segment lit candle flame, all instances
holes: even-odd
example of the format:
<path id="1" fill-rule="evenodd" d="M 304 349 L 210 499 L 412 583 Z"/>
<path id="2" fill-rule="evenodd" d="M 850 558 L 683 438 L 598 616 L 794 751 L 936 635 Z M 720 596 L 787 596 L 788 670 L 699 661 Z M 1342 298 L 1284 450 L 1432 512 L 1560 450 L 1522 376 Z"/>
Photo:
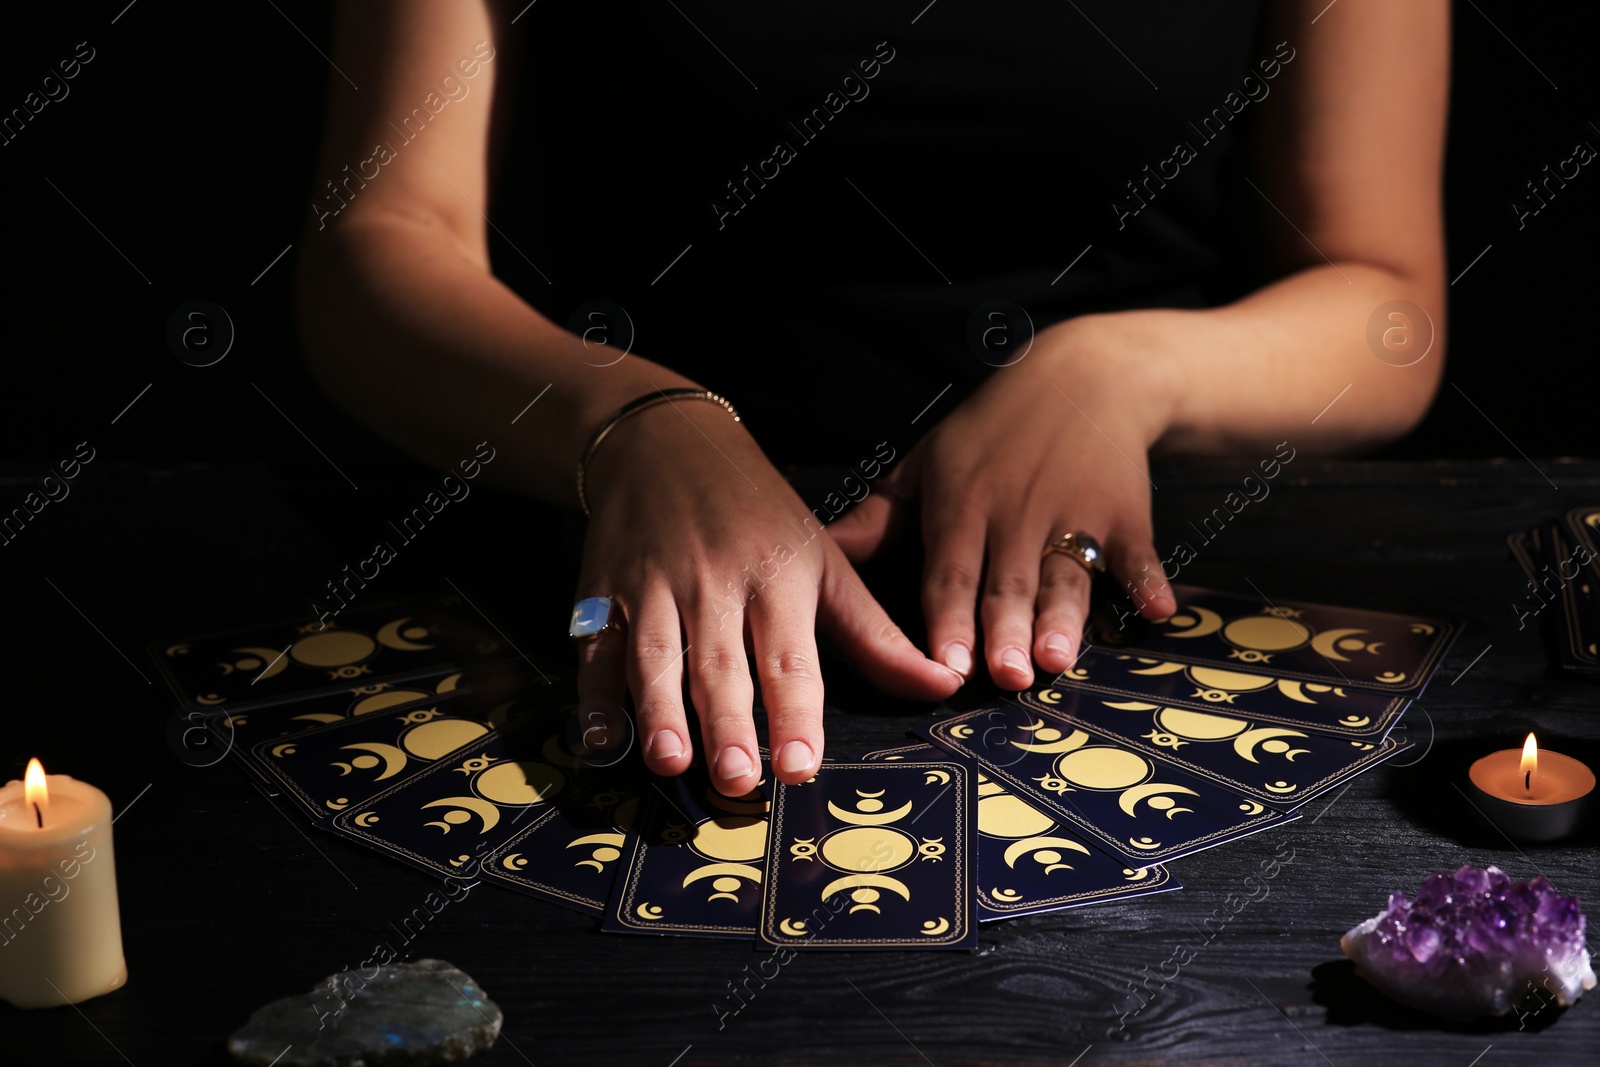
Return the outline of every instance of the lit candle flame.
<path id="1" fill-rule="evenodd" d="M 42 829 L 44 812 L 49 806 L 48 787 L 45 772 L 40 761 L 36 758 L 32 758 L 27 765 L 24 778 L 24 794 L 26 803 L 34 810 L 39 825 Z"/>
<path id="2" fill-rule="evenodd" d="M 1525 792 L 1531 792 L 1531 775 L 1537 772 L 1538 757 L 1535 736 L 1531 731 L 1524 744 L 1520 763 L 1520 770 L 1524 777 L 1524 784 Z"/>

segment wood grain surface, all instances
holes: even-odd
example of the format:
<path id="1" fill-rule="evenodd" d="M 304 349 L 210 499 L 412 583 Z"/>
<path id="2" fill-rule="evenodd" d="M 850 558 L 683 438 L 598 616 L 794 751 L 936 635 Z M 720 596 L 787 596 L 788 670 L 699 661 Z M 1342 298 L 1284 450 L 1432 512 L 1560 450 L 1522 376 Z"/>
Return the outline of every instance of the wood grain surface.
<path id="1" fill-rule="evenodd" d="M 480 1062 L 487 1065 L 916 1064 L 1158 1065 L 1301 1064 L 1491 1067 L 1592 1063 L 1600 1038 L 1600 993 L 1567 1011 L 1450 1027 L 1386 1001 L 1353 975 L 1338 950 L 1339 934 L 1435 870 L 1494 863 L 1518 879 L 1541 873 L 1600 915 L 1595 832 L 1558 845 L 1516 847 L 1480 823 L 1460 790 L 1469 760 L 1536 730 L 1545 744 L 1600 766 L 1600 684 L 1551 674 L 1539 634 L 1519 627 L 1512 605 L 1525 591 L 1503 536 L 1580 502 L 1600 502 L 1600 464 L 1566 461 L 1407 464 L 1295 462 L 1207 544 L 1188 528 L 1240 484 L 1250 464 L 1156 468 L 1158 545 L 1189 539 L 1198 553 L 1180 580 L 1278 597 L 1458 617 L 1466 623 L 1452 653 L 1402 727 L 1418 749 L 1312 804 L 1296 824 L 1172 864 L 1185 889 L 1151 898 L 984 925 L 980 952 L 802 953 L 763 986 L 749 945 L 723 941 L 599 935 L 591 918 L 487 885 L 442 910 L 402 951 L 449 960 L 473 975 L 506 1012 L 502 1040 Z M 76 1007 L 26 1013 L 0 1004 L 0 1064 L 225 1064 L 224 1038 L 261 1004 L 365 959 L 380 942 L 402 946 L 397 927 L 431 889 L 429 878 L 318 830 L 259 792 L 233 766 L 189 767 L 168 746 L 169 699 L 147 661 L 151 642 L 299 614 L 340 567 L 366 556 L 386 521 L 420 501 L 424 482 L 365 482 L 357 492 L 322 467 L 283 472 L 252 466 L 119 467 L 108 456 L 7 546 L 3 778 L 18 775 L 28 755 L 105 788 L 119 812 L 115 835 L 130 982 L 120 991 Z M 374 599 L 455 581 L 492 619 L 568 671 L 560 635 L 573 594 L 575 529 L 568 517 L 483 490 L 445 512 L 373 584 Z M 838 748 L 893 744 L 933 709 L 886 701 L 830 660 L 828 742 Z M 909 545 L 865 577 L 913 633 L 917 552 Z M 1262 895 L 1243 880 L 1291 851 Z M 27 470 L 0 480 L 19 496 Z"/>

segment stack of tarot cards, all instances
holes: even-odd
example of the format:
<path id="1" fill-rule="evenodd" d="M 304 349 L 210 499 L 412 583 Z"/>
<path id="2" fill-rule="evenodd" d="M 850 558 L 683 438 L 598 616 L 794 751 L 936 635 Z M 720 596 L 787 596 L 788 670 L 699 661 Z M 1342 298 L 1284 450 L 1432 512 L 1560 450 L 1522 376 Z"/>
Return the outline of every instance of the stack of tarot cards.
<path id="1" fill-rule="evenodd" d="M 1294 821 L 1299 806 L 1404 749 L 1388 734 L 1441 661 L 1455 629 L 1443 621 L 1226 594 L 1178 586 L 1179 611 L 1160 624 L 1097 620 L 1076 666 L 1051 684 L 925 726 L 920 741 L 831 756 L 812 779 L 795 787 L 769 780 L 742 798 L 718 794 L 700 761 L 675 779 L 648 774 L 625 726 L 593 724 L 563 687 L 444 600 L 350 611 L 333 627 L 289 625 L 159 646 L 152 651 L 180 699 L 263 785 L 321 827 L 442 878 L 489 881 L 597 916 L 604 932 L 744 939 L 762 948 L 975 948 L 979 923 L 1178 889 L 1166 862 Z"/>
<path id="2" fill-rule="evenodd" d="M 1555 662 L 1561 670 L 1583 674 L 1600 673 L 1600 506 L 1580 506 L 1524 532 L 1513 532 L 1507 539 L 1513 555 L 1527 577 L 1527 587 L 1511 604 L 1520 630 L 1537 621 Z"/>

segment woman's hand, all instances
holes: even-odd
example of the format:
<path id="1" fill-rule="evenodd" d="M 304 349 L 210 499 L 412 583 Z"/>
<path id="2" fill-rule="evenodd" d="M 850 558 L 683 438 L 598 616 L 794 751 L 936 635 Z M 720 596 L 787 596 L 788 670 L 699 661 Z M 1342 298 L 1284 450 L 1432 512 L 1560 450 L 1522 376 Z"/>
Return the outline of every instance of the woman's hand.
<path id="1" fill-rule="evenodd" d="M 966 677 L 973 673 L 976 651 L 974 607 L 981 601 L 985 661 L 996 684 L 1013 691 L 1032 685 L 1034 660 L 1054 675 L 1069 668 L 1076 659 L 1088 608 L 1090 581 L 1085 567 L 1059 552 L 1040 557 L 1047 543 L 1071 531 L 1086 531 L 1102 544 L 1110 570 L 1152 620 L 1170 615 L 1176 607 L 1152 542 L 1147 452 L 1164 431 L 1168 412 L 1164 346 L 1156 340 L 1172 331 L 1148 328 L 1177 313 L 1153 312 L 1084 317 L 1042 331 L 1022 361 L 996 370 L 986 383 L 918 443 L 892 477 L 897 493 L 875 495 L 828 529 L 851 560 L 865 560 L 880 546 L 905 498 L 919 499 L 926 554 L 923 602 L 933 657 Z"/>
<path id="2" fill-rule="evenodd" d="M 741 425 L 710 403 L 676 400 L 644 409 L 616 425 L 592 458 L 586 487 L 591 509 L 577 596 L 610 596 L 626 615 L 626 627 L 584 640 L 578 677 L 580 701 L 620 706 L 625 686 L 633 693 L 640 741 L 648 767 L 666 776 L 683 772 L 692 758 L 681 682 L 686 672 L 714 784 L 723 794 L 738 796 L 753 790 L 763 778 L 752 717 L 753 684 L 747 646 L 768 714 L 773 772 L 793 785 L 815 774 L 823 754 L 823 691 L 815 635 L 821 630 L 886 691 L 911 699 L 938 700 L 953 694 L 962 678 L 918 651 L 863 586 L 850 564 Z"/>

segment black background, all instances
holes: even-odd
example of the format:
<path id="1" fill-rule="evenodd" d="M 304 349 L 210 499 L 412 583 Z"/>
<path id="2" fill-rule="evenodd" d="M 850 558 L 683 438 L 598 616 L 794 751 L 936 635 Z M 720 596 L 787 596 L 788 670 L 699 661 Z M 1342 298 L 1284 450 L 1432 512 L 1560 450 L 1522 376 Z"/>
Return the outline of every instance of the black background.
<path id="1" fill-rule="evenodd" d="M 250 460 L 321 463 L 251 386 L 252 382 L 315 440 L 348 434 L 343 416 L 320 396 L 302 369 L 289 308 L 294 250 L 251 284 L 286 245 L 297 243 L 307 214 L 326 84 L 329 17 L 323 4 L 286 0 L 233 4 L 112 2 L 14 6 L 0 46 L 0 111 L 9 111 L 85 39 L 97 51 L 62 101 L 49 104 L 0 155 L 0 200 L 5 206 L 7 360 L 0 381 L 0 456 L 52 464 L 86 437 L 117 460 Z M 1600 147 L 1590 33 L 1572 10 L 1485 0 L 1457 4 L 1447 183 L 1449 277 L 1455 278 L 1491 246 L 1452 289 L 1447 380 L 1424 426 L 1390 451 L 1412 457 L 1591 454 L 1585 378 L 1591 345 L 1585 313 L 1597 276 L 1592 244 L 1600 211 L 1600 181 L 1586 169 L 1520 231 L 1510 203 L 1527 180 L 1568 157 L 1579 139 Z M 238 334 L 228 358 L 204 370 L 180 364 L 163 340 L 167 318 L 179 304 L 199 297 L 226 307 Z M 151 382 L 151 391 L 112 429 L 108 422 Z"/>

